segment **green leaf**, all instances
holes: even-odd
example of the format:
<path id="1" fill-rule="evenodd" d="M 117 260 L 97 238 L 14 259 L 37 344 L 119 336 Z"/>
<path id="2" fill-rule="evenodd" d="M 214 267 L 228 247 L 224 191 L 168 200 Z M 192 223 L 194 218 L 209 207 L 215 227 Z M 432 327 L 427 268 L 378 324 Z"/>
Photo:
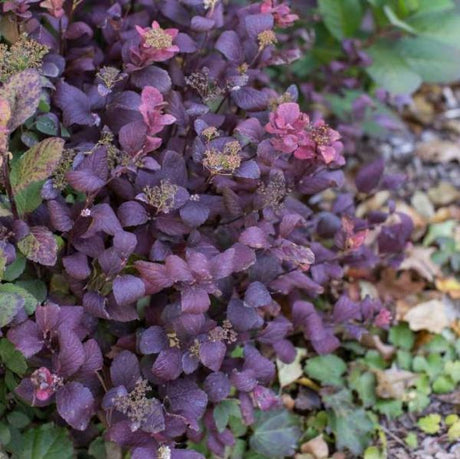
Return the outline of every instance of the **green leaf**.
<path id="1" fill-rule="evenodd" d="M 18 278 L 23 272 L 25 268 L 26 262 L 26 258 L 17 252 L 15 261 L 6 267 L 3 277 L 3 280 L 10 282 Z"/>
<path id="2" fill-rule="evenodd" d="M 40 132 L 47 135 L 54 136 L 58 135 L 58 130 L 59 126 L 56 123 L 54 118 L 50 115 L 42 115 L 37 118 L 35 125 L 36 129 Z"/>
<path id="3" fill-rule="evenodd" d="M 10 413 L 9 413 L 7 417 L 9 424 L 16 428 L 21 429 L 27 426 L 31 422 L 29 418 L 25 413 L 18 411 L 14 411 Z"/>
<path id="4" fill-rule="evenodd" d="M 245 458 L 246 446 L 246 442 L 242 439 L 237 439 L 233 447 L 231 452 L 230 459 L 243 459 Z"/>
<path id="5" fill-rule="evenodd" d="M 415 341 L 415 336 L 406 323 L 400 323 L 390 329 L 389 334 L 389 339 L 390 343 L 400 348 L 408 351 L 412 349 Z"/>
<path id="6" fill-rule="evenodd" d="M 412 17 L 417 17 L 421 16 L 425 14 L 430 14 L 434 12 L 438 12 L 447 11 L 452 9 L 456 6 L 452 0 L 435 0 L 437 1 L 429 0 L 419 0 L 419 7 L 417 13 Z"/>
<path id="7" fill-rule="evenodd" d="M 458 441 L 460 438 L 460 421 L 458 421 L 453 424 L 452 424 L 448 430 L 448 438 L 450 442 Z"/>
<path id="8" fill-rule="evenodd" d="M 351 392 L 346 389 L 342 389 L 341 391 L 332 395 L 323 396 L 323 401 L 328 409 L 329 421 L 330 427 L 336 438 L 336 446 L 338 450 L 345 448 L 349 449 L 354 455 L 360 455 L 371 440 L 371 435 L 375 428 L 374 424 L 366 411 L 353 404 Z"/>
<path id="9" fill-rule="evenodd" d="M 386 459 L 386 454 L 383 453 L 378 447 L 374 446 L 370 446 L 365 450 L 364 455 L 364 459 Z"/>
<path id="10" fill-rule="evenodd" d="M 21 352 L 18 351 L 11 342 L 4 338 L 0 340 L 0 361 L 11 371 L 15 373 L 20 376 L 23 376 L 27 370 L 27 364 L 25 359 Z"/>
<path id="11" fill-rule="evenodd" d="M 241 416 L 237 401 L 235 400 L 224 400 L 215 406 L 213 413 L 214 420 L 216 424 L 217 428 L 219 432 L 223 432 L 227 426 L 229 419 L 231 415 L 237 417 Z"/>
<path id="12" fill-rule="evenodd" d="M 456 361 L 452 362 L 452 361 L 447 362 L 445 365 L 445 373 L 450 376 L 452 380 L 456 383 L 460 383 L 460 361 Z"/>
<path id="13" fill-rule="evenodd" d="M 433 385 L 433 392 L 439 394 L 443 394 L 451 392 L 456 388 L 456 384 L 455 383 L 450 377 L 445 375 L 440 376 L 434 380 Z"/>
<path id="14" fill-rule="evenodd" d="M 13 163 L 11 171 L 11 179 L 14 193 L 17 193 L 25 189 L 33 183 L 45 180 L 51 175 L 61 158 L 64 145 L 64 140 L 59 138 L 54 137 L 41 141 L 39 144 L 35 145 L 22 155 L 18 160 Z"/>
<path id="15" fill-rule="evenodd" d="M 400 55 L 398 50 L 391 43 L 381 42 L 377 42 L 366 50 L 372 59 L 372 64 L 366 68 L 367 72 L 376 83 L 393 94 L 409 94 L 415 91 L 422 83 L 422 79 L 406 62 Z"/>
<path id="16" fill-rule="evenodd" d="M 68 436 L 66 429 L 58 427 L 50 423 L 27 431 L 23 437 L 23 447 L 21 452 L 18 456 L 19 459 L 71 459 L 74 455 L 72 443 Z"/>
<path id="17" fill-rule="evenodd" d="M 298 417 L 285 410 L 278 410 L 263 412 L 257 411 L 255 414 L 254 432 L 250 439 L 250 445 L 252 449 L 258 453 L 262 454 L 274 459 L 279 458 L 283 458 L 287 456 L 291 456 L 294 452 L 301 434 Z"/>
<path id="18" fill-rule="evenodd" d="M 432 224 L 429 226 L 427 234 L 422 242 L 426 246 L 430 245 L 439 238 L 444 238 L 453 237 L 456 226 L 456 222 L 453 220 L 448 220 L 441 223 Z"/>
<path id="19" fill-rule="evenodd" d="M 412 33 L 416 33 L 415 29 L 414 29 L 406 22 L 399 18 L 393 10 L 390 5 L 385 5 L 383 8 L 384 12 L 391 24 L 407 32 Z"/>
<path id="20" fill-rule="evenodd" d="M 325 24 L 331 34 L 339 41 L 347 37 L 352 37 L 360 27 L 364 12 L 360 0 L 319 0 L 318 4 L 320 13 L 322 15 Z"/>
<path id="21" fill-rule="evenodd" d="M 441 416 L 438 414 L 431 414 L 429 415 L 419 419 L 417 423 L 417 424 L 422 431 L 428 434 L 436 434 L 440 429 Z"/>
<path id="22" fill-rule="evenodd" d="M 460 45 L 460 14 L 448 12 L 433 12 L 433 14 L 426 14 L 409 19 L 407 21 L 416 31 L 419 36 L 434 40 L 440 44 L 439 50 L 442 51 L 441 44 L 458 48 Z"/>
<path id="23" fill-rule="evenodd" d="M 374 373 L 368 372 L 362 372 L 362 369 L 358 368 L 354 368 L 350 375 L 349 379 L 349 383 L 350 387 L 357 392 L 360 398 L 363 403 L 364 407 L 369 407 L 374 405 L 376 401 L 375 386 L 376 388 L 376 377 Z"/>
<path id="24" fill-rule="evenodd" d="M 411 68 L 415 72 L 426 82 L 431 83 L 447 83 L 457 80 L 460 73 L 460 48 L 456 48 L 432 39 L 421 36 L 417 37 L 406 37 L 399 40 L 395 48 L 399 54 Z"/>
<path id="25" fill-rule="evenodd" d="M 37 299 L 26 290 L 20 287 L 13 284 L 7 283 L 9 284 L 0 284 L 0 312 L 1 310 L 1 306 L 7 302 L 6 297 L 12 302 L 17 301 L 19 297 L 19 301 L 29 315 L 33 313 L 38 303 Z"/>
<path id="26" fill-rule="evenodd" d="M 342 359 L 330 353 L 329 355 L 319 356 L 309 359 L 306 364 L 305 369 L 305 373 L 310 377 L 319 381 L 323 384 L 326 384 L 338 386 L 342 386 L 344 382 L 342 376 L 347 369 L 346 363 Z"/>
<path id="27" fill-rule="evenodd" d="M 406 444 L 411 448 L 414 449 L 418 446 L 418 442 L 417 435 L 413 432 L 409 432 L 411 433 L 408 433 L 405 439 Z"/>
<path id="28" fill-rule="evenodd" d="M 11 439 L 11 435 L 9 427 L 5 423 L 1 422 L 0 423 L 0 452 L 1 452 L 3 448 L 1 448 L 1 446 L 5 446 L 9 443 Z"/>
<path id="29" fill-rule="evenodd" d="M 402 402 L 401 400 L 378 400 L 375 406 L 376 410 L 380 413 L 386 416 L 387 418 L 392 419 L 396 418 L 403 413 Z"/>
<path id="30" fill-rule="evenodd" d="M 44 182 L 44 181 L 33 183 L 26 188 L 16 193 L 14 197 L 19 214 L 22 215 L 29 213 L 39 207 L 42 202 L 41 192 Z"/>
<path id="31" fill-rule="evenodd" d="M 41 303 L 45 301 L 47 297 L 47 289 L 46 284 L 42 281 L 38 279 L 30 279 L 26 280 L 19 280 L 14 284 L 26 290 L 37 299 L 37 301 Z"/>
<path id="32" fill-rule="evenodd" d="M 443 371 L 444 363 L 441 356 L 438 354 L 430 353 L 426 358 L 421 356 L 415 356 L 413 362 L 413 370 L 416 372 L 425 372 L 432 380 L 438 376 Z"/>

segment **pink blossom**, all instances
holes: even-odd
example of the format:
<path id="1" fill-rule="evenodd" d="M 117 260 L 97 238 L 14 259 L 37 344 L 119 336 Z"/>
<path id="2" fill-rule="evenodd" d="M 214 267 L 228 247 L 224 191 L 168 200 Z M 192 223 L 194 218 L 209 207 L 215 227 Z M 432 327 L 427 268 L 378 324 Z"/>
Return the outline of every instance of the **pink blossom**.
<path id="1" fill-rule="evenodd" d="M 158 23 L 159 22 L 154 21 L 151 28 L 144 28 L 137 26 L 135 27 L 141 38 L 141 45 L 136 49 L 132 49 L 131 51 L 136 60 L 136 65 L 146 66 L 154 62 L 161 62 L 169 59 L 179 52 L 179 47 L 173 44 L 173 42 L 179 32 L 178 29 L 162 29 Z"/>
<path id="2" fill-rule="evenodd" d="M 344 146 L 339 142 L 340 136 L 338 132 L 332 129 L 322 120 L 311 123 L 308 116 L 300 111 L 298 103 L 284 103 L 279 105 L 275 112 L 270 114 L 269 122 L 265 127 L 266 131 L 277 136 L 271 140 L 274 147 L 278 150 L 284 153 L 293 153 L 296 158 L 301 159 L 310 159 L 318 156 L 327 164 L 334 162 L 341 164 L 345 162 L 341 154 Z"/>
<path id="3" fill-rule="evenodd" d="M 154 137 L 154 135 L 162 131 L 164 126 L 173 124 L 176 120 L 176 118 L 169 114 L 163 114 L 163 109 L 166 104 L 161 93 L 155 88 L 147 85 L 143 90 L 141 96 L 141 103 L 139 107 L 139 110 L 147 127 L 147 151 L 152 151 L 158 148 L 161 144 L 162 140 L 158 137 Z"/>
<path id="4" fill-rule="evenodd" d="M 41 401 L 45 401 L 49 399 L 54 393 L 61 382 L 61 378 L 58 376 L 52 373 L 45 367 L 41 367 L 33 372 L 30 379 L 34 387 L 34 394 L 35 398 Z"/>
<path id="5" fill-rule="evenodd" d="M 378 327 L 383 328 L 387 327 L 390 323 L 392 318 L 391 312 L 387 309 L 381 309 L 377 315 L 374 320 L 374 325 Z"/>
<path id="6" fill-rule="evenodd" d="M 288 27 L 292 25 L 295 21 L 299 19 L 298 15 L 291 13 L 290 7 L 286 4 L 283 3 L 279 5 L 275 6 L 274 4 L 274 0 L 264 0 L 261 5 L 261 13 L 269 13 L 273 15 L 275 23 L 278 27 Z"/>
<path id="7" fill-rule="evenodd" d="M 41 7 L 48 10 L 49 14 L 50 14 L 56 18 L 61 18 L 65 13 L 64 9 L 63 8 L 64 0 L 45 0 L 40 3 Z"/>

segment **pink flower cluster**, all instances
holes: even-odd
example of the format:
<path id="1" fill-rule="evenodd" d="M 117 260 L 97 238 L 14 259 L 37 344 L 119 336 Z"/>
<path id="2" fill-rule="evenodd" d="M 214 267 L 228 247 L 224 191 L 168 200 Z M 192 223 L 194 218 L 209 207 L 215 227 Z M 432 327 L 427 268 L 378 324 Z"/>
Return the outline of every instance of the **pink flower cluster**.
<path id="1" fill-rule="evenodd" d="M 139 110 L 147 127 L 147 144 L 145 147 L 146 153 L 157 149 L 161 144 L 163 140 L 159 137 L 155 137 L 155 135 L 163 130 L 164 126 L 173 124 L 177 119 L 172 115 L 163 113 L 163 109 L 166 104 L 162 95 L 156 88 L 147 85 L 143 90 L 141 96 L 141 103 L 139 107 Z"/>
<path id="2" fill-rule="evenodd" d="M 64 0 L 45 0 L 40 3 L 41 7 L 48 10 L 49 14 L 50 14 L 56 18 L 61 18 L 65 13 L 64 9 L 63 8 L 64 4 Z"/>
<path id="3" fill-rule="evenodd" d="M 344 159 L 341 154 L 343 149 L 343 145 L 340 141 L 340 134 L 336 131 L 332 129 L 322 120 L 311 123 L 309 118 L 306 114 L 301 112 L 298 103 L 281 103 L 276 110 L 270 114 L 269 123 L 265 126 L 265 130 L 276 137 L 272 139 L 273 146 L 282 153 L 293 153 L 296 158 L 301 159 L 311 159 L 319 156 L 326 164 L 334 162 L 340 165 L 344 164 Z"/>
<path id="4" fill-rule="evenodd" d="M 284 28 L 292 25 L 299 18 L 297 14 L 291 13 L 290 7 L 286 4 L 283 3 L 278 5 L 274 5 L 276 0 L 264 0 L 261 5 L 261 13 L 268 13 L 273 15 L 276 26 Z"/>
<path id="5" fill-rule="evenodd" d="M 172 58 L 175 54 L 179 52 L 179 47 L 173 43 L 180 30 L 174 28 L 162 29 L 157 21 L 153 21 L 152 27 L 144 28 L 137 26 L 135 27 L 141 38 L 141 43 L 138 47 L 130 49 L 133 62 L 137 67 L 144 67 L 155 62 L 162 62 Z"/>
<path id="6" fill-rule="evenodd" d="M 45 401 L 49 399 L 55 392 L 57 388 L 61 383 L 61 378 L 58 376 L 52 373 L 45 367 L 41 367 L 33 372 L 30 378 L 34 388 L 34 395 L 37 400 L 41 401 Z"/>

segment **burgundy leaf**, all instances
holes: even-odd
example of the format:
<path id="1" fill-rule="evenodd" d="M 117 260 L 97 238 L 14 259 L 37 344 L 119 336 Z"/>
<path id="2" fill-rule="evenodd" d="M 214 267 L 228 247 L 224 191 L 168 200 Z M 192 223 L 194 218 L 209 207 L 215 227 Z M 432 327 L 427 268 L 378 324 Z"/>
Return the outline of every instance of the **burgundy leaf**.
<path id="1" fill-rule="evenodd" d="M 54 98 L 54 102 L 62 111 L 64 125 L 69 126 L 74 124 L 92 126 L 95 121 L 90 111 L 90 103 L 86 94 L 74 86 L 68 84 L 63 81 L 59 81 L 56 86 L 56 90 Z"/>
<path id="2" fill-rule="evenodd" d="M 159 354 L 153 365 L 152 370 L 153 375 L 163 381 L 172 381 L 178 378 L 182 371 L 182 358 L 180 350 L 176 348 L 169 348 L 171 349 L 162 350 Z"/>
<path id="3" fill-rule="evenodd" d="M 219 371 L 226 353 L 226 348 L 225 344 L 219 341 L 208 341 L 200 344 L 199 356 L 202 364 L 213 371 Z"/>
<path id="4" fill-rule="evenodd" d="M 80 383 L 76 382 L 71 382 L 66 384 L 58 390 L 56 397 L 57 410 L 61 417 L 71 426 L 75 429 L 81 431 L 86 429 L 94 412 L 94 405 L 95 401 L 91 391 Z"/>
<path id="5" fill-rule="evenodd" d="M 87 258 L 84 254 L 78 252 L 74 254 L 63 258 L 63 264 L 66 271 L 72 278 L 79 280 L 83 280 L 87 278 L 91 274 L 91 270 L 89 266 Z"/>
<path id="6" fill-rule="evenodd" d="M 139 349 L 141 353 L 146 355 L 151 354 L 157 354 L 168 346 L 168 338 L 163 328 L 159 326 L 151 326 L 141 334 L 139 342 Z"/>
<path id="7" fill-rule="evenodd" d="M 134 354 L 128 351 L 123 351 L 115 357 L 110 368 L 110 374 L 113 386 L 124 386 L 129 391 L 131 391 L 141 376 L 138 359 Z"/>
<path id="8" fill-rule="evenodd" d="M 225 399 L 230 394 L 231 386 L 228 377 L 224 373 L 220 372 L 215 372 L 208 375 L 205 380 L 203 386 L 211 402 L 217 403 Z"/>
<path id="9" fill-rule="evenodd" d="M 143 282 L 137 277 L 127 274 L 125 275 L 121 275 L 116 277 L 113 283 L 113 291 L 115 299 L 120 306 L 123 306 L 135 302 L 144 296 L 145 292 L 145 287 Z"/>
<path id="10" fill-rule="evenodd" d="M 69 377 L 76 373 L 84 362 L 85 358 L 84 349 L 82 344 L 76 333 L 69 330 L 64 330 L 59 333 L 59 343 L 58 366 L 58 374 L 63 377 Z"/>

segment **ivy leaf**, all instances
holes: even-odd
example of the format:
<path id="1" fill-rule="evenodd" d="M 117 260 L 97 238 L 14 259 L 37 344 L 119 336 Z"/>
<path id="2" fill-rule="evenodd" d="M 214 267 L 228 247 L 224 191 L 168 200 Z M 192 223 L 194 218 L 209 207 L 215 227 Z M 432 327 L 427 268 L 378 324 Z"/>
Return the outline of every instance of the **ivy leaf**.
<path id="1" fill-rule="evenodd" d="M 3 87 L 0 94 L 8 100 L 11 110 L 11 116 L 8 123 L 8 129 L 12 131 L 22 124 L 36 112 L 40 99 L 41 88 L 40 75 L 35 69 L 28 69 L 12 76 Z"/>
<path id="2" fill-rule="evenodd" d="M 334 37 L 340 41 L 347 37 L 353 36 L 360 26 L 363 16 L 363 9 L 360 0 L 319 0 L 319 10 L 329 31 Z"/>
<path id="3" fill-rule="evenodd" d="M 11 371 L 15 373 L 20 376 L 23 376 L 27 370 L 27 364 L 25 359 L 21 352 L 19 352 L 11 342 L 4 338 L 0 340 L 0 361 Z"/>
<path id="4" fill-rule="evenodd" d="M 66 430 L 49 423 L 33 429 L 27 430 L 23 437 L 21 452 L 18 457 L 21 459 L 71 459 L 74 455 L 72 442 L 69 438 Z"/>
<path id="5" fill-rule="evenodd" d="M 338 386 L 342 386 L 344 382 L 341 376 L 346 372 L 347 367 L 344 361 L 338 357 L 332 354 L 320 356 L 309 359 L 305 367 L 305 373 L 310 377 L 319 381 L 323 384 Z"/>
<path id="6" fill-rule="evenodd" d="M 286 410 L 278 410 L 274 411 L 262 412 L 259 411 L 255 413 L 254 433 L 250 439 L 250 445 L 252 449 L 259 453 L 274 459 L 293 455 L 298 441 L 301 435 L 298 418 L 290 413 Z"/>
<path id="7" fill-rule="evenodd" d="M 45 266 L 54 266 L 57 259 L 57 252 L 58 248 L 56 240 L 51 232 L 45 227 L 38 226 L 30 228 L 30 233 L 18 242 L 17 245 L 20 251 L 30 260 Z"/>
<path id="8" fill-rule="evenodd" d="M 390 343 L 404 350 L 410 351 L 414 344 L 415 340 L 415 336 L 412 330 L 409 329 L 408 325 L 404 323 L 400 323 L 390 329 L 389 334 L 389 339 Z"/>
<path id="9" fill-rule="evenodd" d="M 240 410 L 236 401 L 237 400 L 224 400 L 216 405 L 213 412 L 213 417 L 219 432 L 223 432 L 227 426 L 230 416 L 239 417 L 241 416 Z"/>
<path id="10" fill-rule="evenodd" d="M 45 180 L 51 175 L 61 158 L 65 140 L 53 137 L 45 140 L 35 145 L 22 155 L 19 160 L 13 163 L 11 171 L 11 179 L 14 193 L 17 193 L 25 189 L 33 183 Z"/>

